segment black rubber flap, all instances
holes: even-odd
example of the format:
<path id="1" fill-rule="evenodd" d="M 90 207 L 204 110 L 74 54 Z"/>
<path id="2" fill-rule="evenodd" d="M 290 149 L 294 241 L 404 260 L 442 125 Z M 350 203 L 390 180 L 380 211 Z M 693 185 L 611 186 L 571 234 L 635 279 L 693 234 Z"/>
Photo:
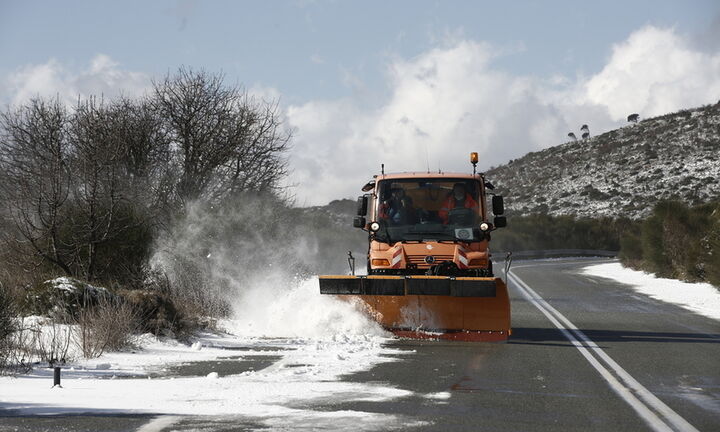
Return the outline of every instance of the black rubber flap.
<path id="1" fill-rule="evenodd" d="M 362 294 L 371 295 L 388 295 L 401 296 L 405 294 L 404 286 L 405 280 L 404 278 L 376 278 L 368 277 L 362 280 Z"/>
<path id="2" fill-rule="evenodd" d="M 356 277 L 352 278 L 319 278 L 320 292 L 322 294 L 329 294 L 333 295 L 348 294 L 354 294 L 356 295 L 361 294 L 362 288 L 362 279 Z"/>
<path id="3" fill-rule="evenodd" d="M 451 281 L 451 295 L 458 297 L 496 297 L 496 283 L 494 279 L 464 280 L 455 279 Z"/>
<path id="4" fill-rule="evenodd" d="M 437 278 L 407 277 L 407 295 L 434 295 L 447 296 L 451 295 L 450 282 L 450 278 Z"/>

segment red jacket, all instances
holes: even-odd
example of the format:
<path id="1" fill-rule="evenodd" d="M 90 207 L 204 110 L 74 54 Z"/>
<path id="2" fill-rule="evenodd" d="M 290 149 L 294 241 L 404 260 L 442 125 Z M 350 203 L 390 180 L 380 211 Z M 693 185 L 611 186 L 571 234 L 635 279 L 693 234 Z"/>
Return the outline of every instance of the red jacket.
<path id="1" fill-rule="evenodd" d="M 440 218 L 444 224 L 448 224 L 448 219 L 449 211 L 456 208 L 456 200 L 453 195 L 450 195 L 444 202 L 441 208 L 438 213 Z M 477 202 L 472 198 L 470 194 L 466 193 L 463 207 L 465 208 L 477 210 L 479 208 Z"/>

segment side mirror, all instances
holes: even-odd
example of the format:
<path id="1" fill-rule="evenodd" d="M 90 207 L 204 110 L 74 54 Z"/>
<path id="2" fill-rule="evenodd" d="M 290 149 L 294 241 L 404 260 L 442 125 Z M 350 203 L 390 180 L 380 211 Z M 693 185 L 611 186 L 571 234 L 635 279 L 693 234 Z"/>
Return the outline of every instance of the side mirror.
<path id="1" fill-rule="evenodd" d="M 375 180 L 370 180 L 368 183 L 363 186 L 361 190 L 364 192 L 367 192 L 371 190 L 375 187 Z"/>
<path id="2" fill-rule="evenodd" d="M 494 218 L 493 223 L 494 227 L 497 228 L 502 228 L 507 226 L 507 221 L 506 217 L 502 216 L 498 216 Z"/>
<path id="3" fill-rule="evenodd" d="M 504 206 L 503 197 L 500 195 L 496 195 L 492 197 L 492 204 L 493 214 L 498 215 L 502 215 L 504 212 Z"/>
<path id="4" fill-rule="evenodd" d="M 364 216 L 355 216 L 353 220 L 353 227 L 358 228 L 365 228 L 366 222 L 366 220 Z"/>
<path id="5" fill-rule="evenodd" d="M 366 196 L 359 196 L 357 202 L 357 215 L 360 216 L 365 216 L 367 213 L 368 201 L 368 197 Z"/>

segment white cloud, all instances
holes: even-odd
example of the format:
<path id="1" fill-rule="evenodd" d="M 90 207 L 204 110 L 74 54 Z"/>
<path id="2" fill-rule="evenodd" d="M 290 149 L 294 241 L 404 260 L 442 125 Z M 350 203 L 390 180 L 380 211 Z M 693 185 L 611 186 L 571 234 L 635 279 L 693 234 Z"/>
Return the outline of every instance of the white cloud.
<path id="1" fill-rule="evenodd" d="M 614 48 L 607 65 L 598 74 L 588 77 L 553 76 L 548 78 L 513 75 L 494 67 L 494 60 L 508 51 L 481 42 L 462 40 L 426 52 L 412 59 L 393 59 L 387 66 L 388 98 L 370 109 L 352 99 L 313 101 L 287 109 L 287 119 L 295 131 L 292 183 L 297 185 L 298 203 L 302 205 L 323 204 L 332 199 L 351 197 L 360 193 L 359 189 L 384 163 L 389 172 L 421 170 L 468 171 L 467 154 L 472 151 L 480 152 L 482 169 L 486 169 L 533 151 L 566 142 L 570 130 L 579 135 L 580 124 L 589 124 L 592 133 L 596 134 L 622 125 L 627 115 L 636 111 L 645 117 L 716 101 L 720 95 L 720 55 L 703 54 L 693 49 L 671 29 L 644 27 Z"/>
<path id="2" fill-rule="evenodd" d="M 150 78 L 145 74 L 121 69 L 119 64 L 105 54 L 98 54 L 91 60 L 87 66 L 79 70 L 74 70 L 52 58 L 43 64 L 25 66 L 0 79 L 0 101 L 15 105 L 20 104 L 36 96 L 51 97 L 58 97 L 70 106 L 78 101 L 78 96 L 83 97 L 94 95 L 110 97 L 122 94 L 131 97 L 143 94 L 150 87 Z"/>
<path id="3" fill-rule="evenodd" d="M 471 151 L 480 151 L 482 169 L 499 164 L 526 152 L 557 144 L 566 133 L 567 124 L 554 108 L 545 104 L 537 97 L 542 83 L 534 78 L 513 76 L 494 69 L 491 64 L 497 53 L 490 45 L 469 41 L 461 41 L 448 47 L 433 49 L 411 60 L 397 59 L 388 66 L 388 78 L 391 95 L 380 106 L 370 110 L 361 108 L 351 100 L 331 101 L 315 101 L 288 108 L 288 120 L 296 130 L 293 164 L 299 204 L 320 204 L 335 198 L 349 197 L 358 194 L 360 186 L 379 170 L 381 162 L 391 172 L 420 170 L 466 171 L 471 168 L 467 160 Z"/>
<path id="4" fill-rule="evenodd" d="M 270 103 L 276 101 L 280 101 L 282 97 L 281 93 L 276 89 L 272 87 L 265 86 L 258 83 L 247 89 L 248 94 L 253 98 Z"/>
<path id="5" fill-rule="evenodd" d="M 613 118 L 619 120 L 634 112 L 641 113 L 644 118 L 716 101 L 720 95 L 720 53 L 706 53 L 693 49 L 687 39 L 680 36 L 672 29 L 663 29 L 651 26 L 647 26 L 635 32 L 625 41 L 614 46 L 612 56 L 603 70 L 585 83 L 586 98 L 590 103 L 606 106 Z"/>

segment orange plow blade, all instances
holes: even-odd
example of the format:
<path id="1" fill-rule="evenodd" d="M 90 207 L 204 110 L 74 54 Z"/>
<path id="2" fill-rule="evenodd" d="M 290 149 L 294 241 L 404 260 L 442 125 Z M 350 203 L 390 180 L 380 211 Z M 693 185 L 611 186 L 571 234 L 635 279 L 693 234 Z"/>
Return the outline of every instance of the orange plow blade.
<path id="1" fill-rule="evenodd" d="M 505 341 L 510 333 L 510 307 L 507 288 L 504 282 L 497 278 L 431 276 L 319 276 L 321 294 L 335 295 L 346 300 L 358 300 L 370 316 L 384 327 L 402 337 L 472 341 Z"/>

